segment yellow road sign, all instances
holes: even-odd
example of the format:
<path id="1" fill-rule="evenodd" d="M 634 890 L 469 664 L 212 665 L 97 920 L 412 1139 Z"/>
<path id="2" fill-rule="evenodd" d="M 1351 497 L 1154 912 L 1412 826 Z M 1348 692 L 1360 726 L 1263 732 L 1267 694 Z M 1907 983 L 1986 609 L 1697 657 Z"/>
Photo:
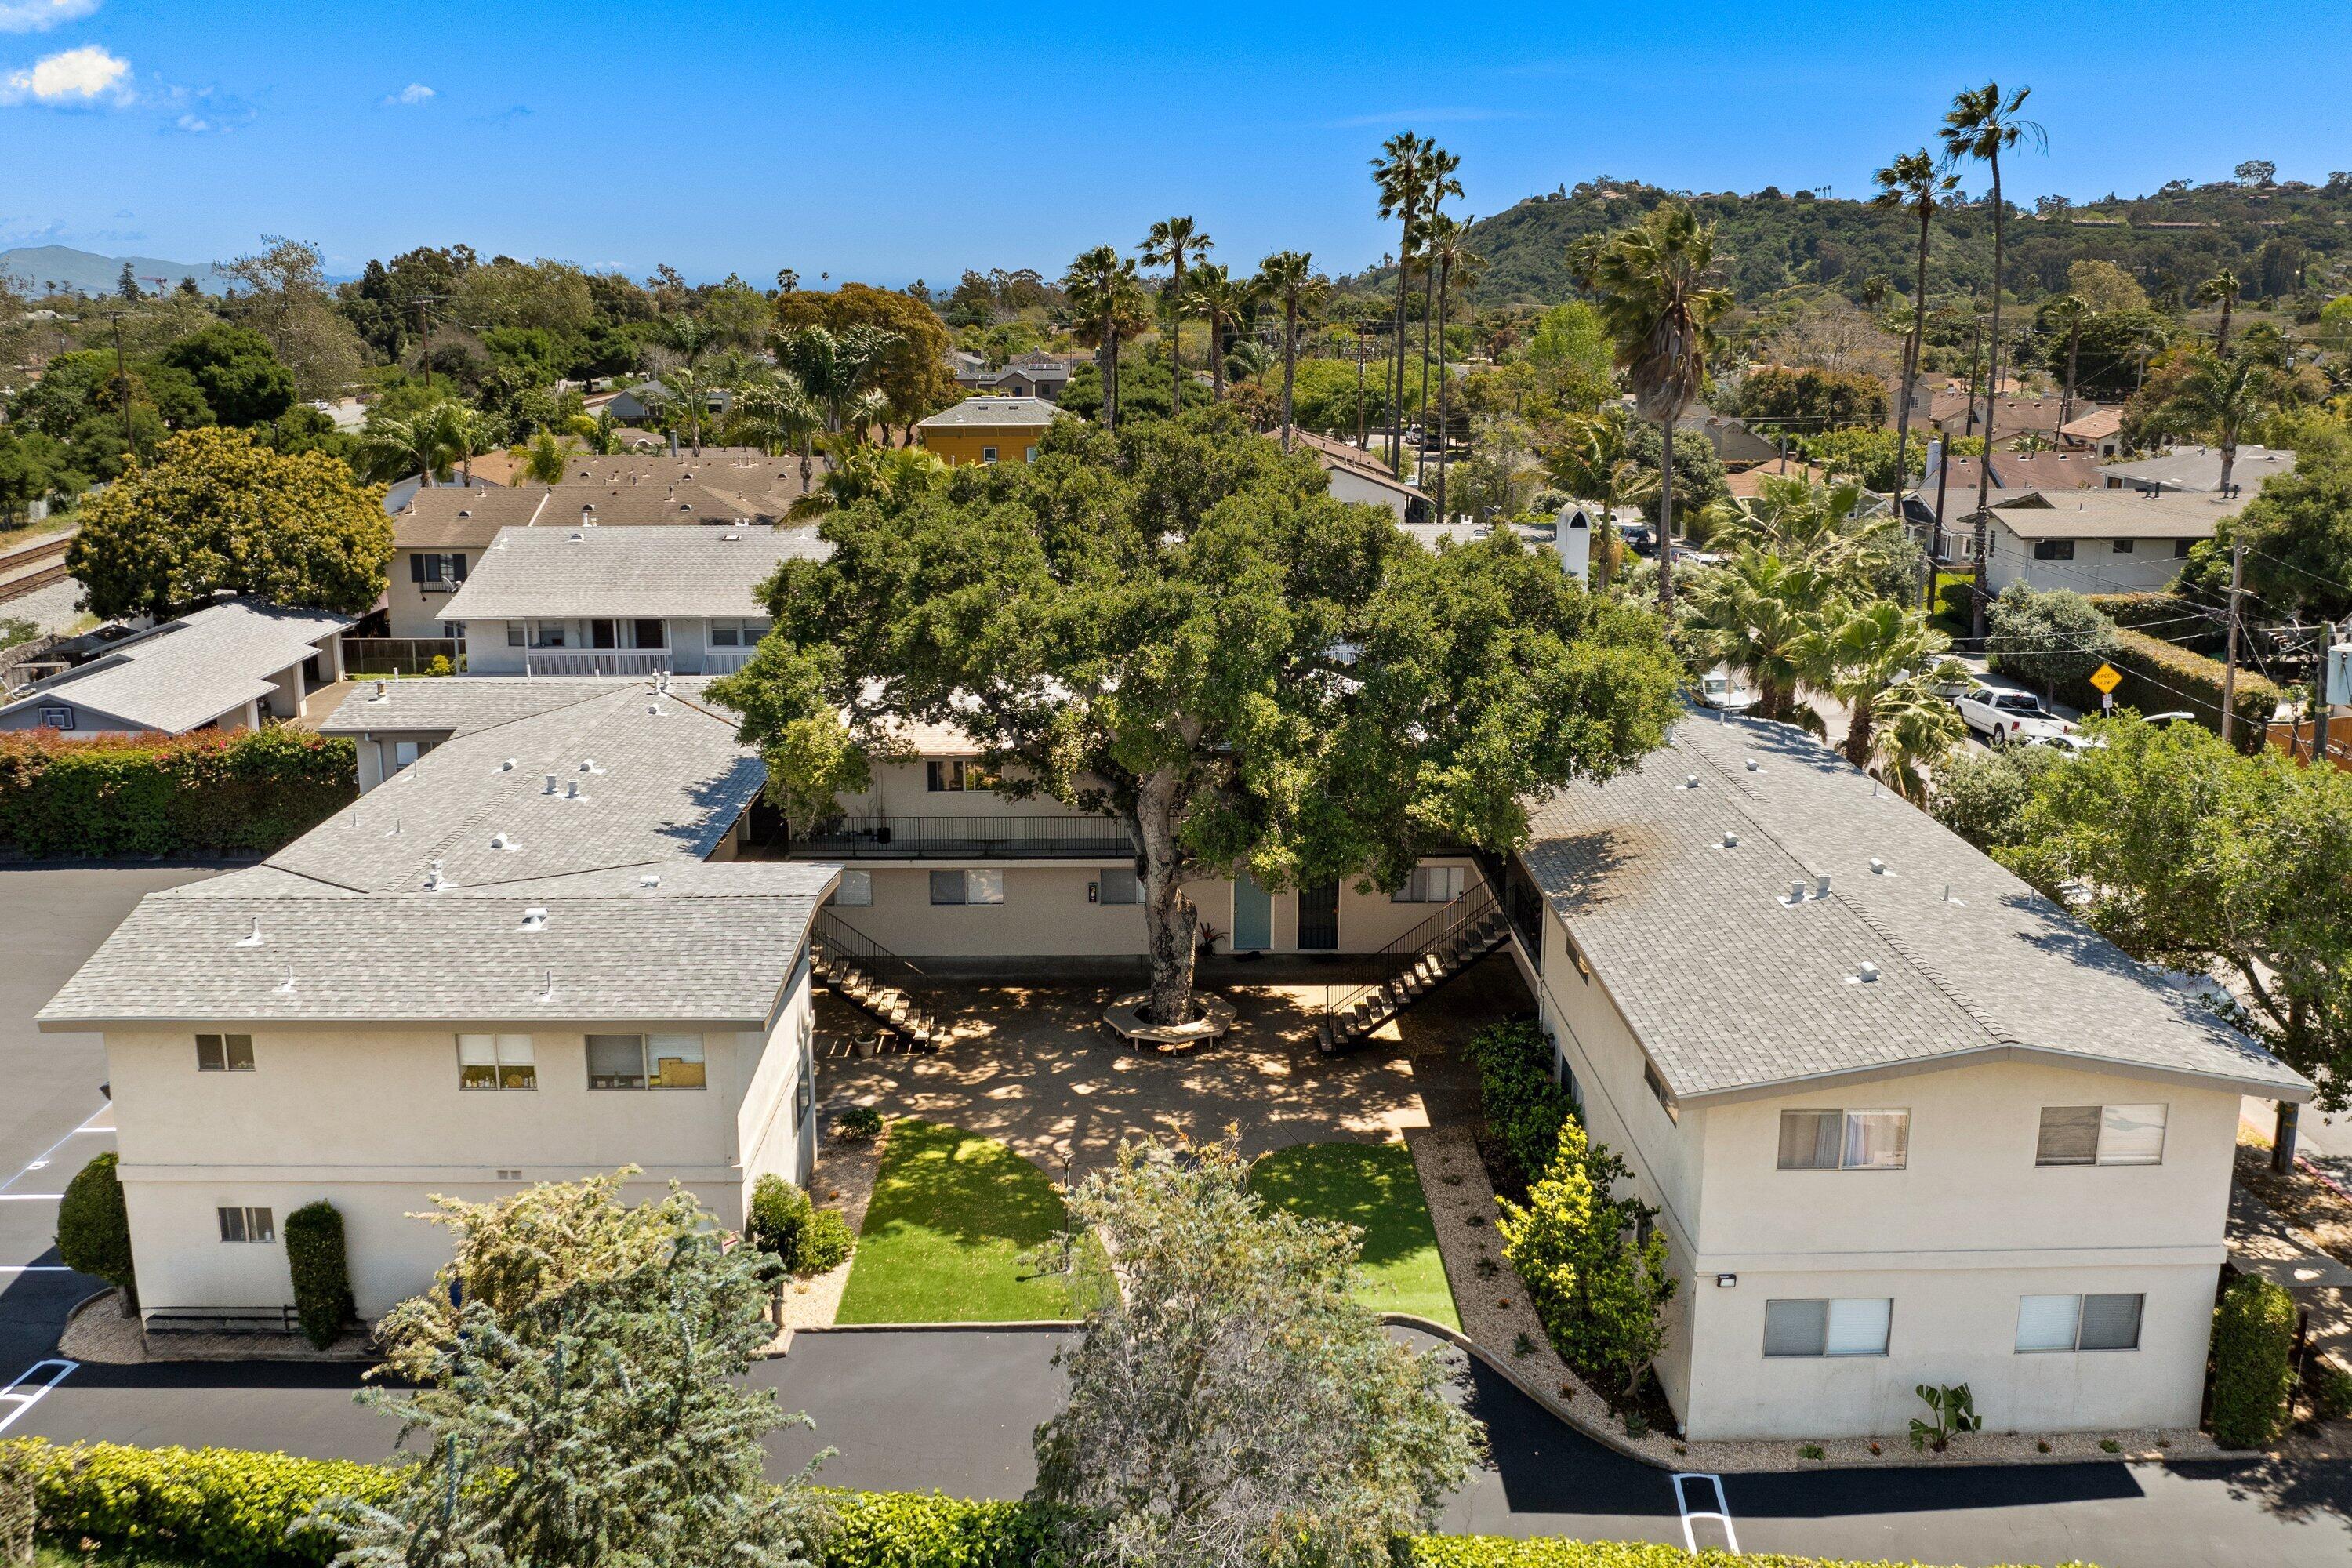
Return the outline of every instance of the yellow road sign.
<path id="1" fill-rule="evenodd" d="M 2089 677 L 2090 683 L 2103 694 L 2112 693 L 2120 683 L 2123 678 L 2111 665 L 2104 663 Z"/>

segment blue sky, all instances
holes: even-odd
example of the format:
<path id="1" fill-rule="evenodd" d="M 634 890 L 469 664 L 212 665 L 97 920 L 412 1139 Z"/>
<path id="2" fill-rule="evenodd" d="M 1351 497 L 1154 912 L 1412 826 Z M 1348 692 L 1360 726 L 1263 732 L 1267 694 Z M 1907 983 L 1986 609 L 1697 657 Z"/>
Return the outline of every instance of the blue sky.
<path id="1" fill-rule="evenodd" d="M 315 240 L 337 272 L 425 242 L 644 271 L 665 260 L 694 279 L 723 276 L 950 280 L 963 266 L 1061 268 L 1076 249 L 1107 240 L 1131 247 L 1155 216 L 1191 212 L 1234 260 L 1297 246 L 1339 270 L 1378 261 L 1391 240 L 1375 216 L 1366 163 L 1386 133 L 1409 125 L 1458 152 L 1473 214 L 1601 173 L 1699 189 L 1822 186 L 1857 195 L 1887 155 L 1926 142 L 1953 89 L 1988 78 L 2032 83 L 2051 153 L 2018 159 L 2011 190 L 2085 196 L 2224 176 L 2242 158 L 2272 158 L 2287 178 L 2352 166 L 2343 62 L 2352 57 L 2352 6 L 2342 0 L 2272 0 L 2232 37 L 2227 11 L 2175 0 L 1997 10 L 1999 36 L 1979 44 L 1972 14 L 1876 3 L 1209 6 L 670 4 L 253 5 L 154 0 L 0 0 L 0 247 L 47 242 L 198 261 L 251 248 L 264 232 Z M 1433 13 L 1444 35 L 1415 37 Z"/>

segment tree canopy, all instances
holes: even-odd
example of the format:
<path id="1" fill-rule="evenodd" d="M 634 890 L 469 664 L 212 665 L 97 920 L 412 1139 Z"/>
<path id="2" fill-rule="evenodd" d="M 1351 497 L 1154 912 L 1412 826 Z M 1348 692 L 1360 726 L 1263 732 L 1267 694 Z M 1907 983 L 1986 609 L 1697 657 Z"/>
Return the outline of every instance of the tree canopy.
<path id="1" fill-rule="evenodd" d="M 1136 843 L 1153 973 L 1153 1016 L 1188 1018 L 1198 914 L 1181 891 L 1187 879 L 1248 872 L 1270 889 L 1358 878 L 1393 888 L 1429 849 L 1463 842 L 1501 851 L 1525 836 L 1528 799 L 1575 777 L 1608 777 L 1657 745 L 1675 710 L 1677 675 L 1654 617 L 1641 608 L 1586 596 L 1551 561 L 1508 534 L 1433 552 L 1407 539 L 1384 510 L 1338 502 L 1313 460 L 1246 431 L 1227 410 L 1105 430 L 1059 421 L 1033 464 L 968 468 L 835 510 L 822 525 L 831 559 L 784 563 L 765 592 L 776 626 L 746 669 L 712 688 L 769 758 L 772 790 L 804 814 L 861 784 L 900 719 L 959 724 L 973 736 L 1013 795 L 1043 795 L 1118 819 Z"/>
<path id="2" fill-rule="evenodd" d="M 394 531 L 378 488 L 360 485 L 341 460 L 319 451 L 283 456 L 240 432 L 208 426 L 164 440 L 154 462 L 132 468 L 121 479 L 87 502 L 66 563 L 87 590 L 89 609 L 104 617 L 144 614 L 165 618 L 226 591 L 273 602 L 362 615 L 384 590 Z"/>

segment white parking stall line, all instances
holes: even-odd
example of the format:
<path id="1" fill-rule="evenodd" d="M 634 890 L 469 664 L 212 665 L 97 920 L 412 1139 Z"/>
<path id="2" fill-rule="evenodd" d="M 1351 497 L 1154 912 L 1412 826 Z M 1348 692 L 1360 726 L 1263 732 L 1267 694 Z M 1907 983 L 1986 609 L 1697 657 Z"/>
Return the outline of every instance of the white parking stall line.
<path id="1" fill-rule="evenodd" d="M 1675 1500 L 1681 1517 L 1686 1550 L 1695 1556 L 1699 1551 L 1693 1527 L 1693 1521 L 1711 1520 L 1721 1525 L 1729 1551 L 1738 1555 L 1740 1550 L 1719 1475 L 1710 1473 L 1675 1473 L 1672 1478 Z M 1705 1483 L 1713 1489 L 1714 1509 L 1692 1509 L 1685 1483 Z M 1706 1501 L 1706 1494 L 1702 1490 L 1698 1500 Z"/>
<path id="2" fill-rule="evenodd" d="M 63 1194 L 59 1193 L 0 1193 L 0 1201 L 59 1202 Z"/>
<path id="3" fill-rule="evenodd" d="M 79 1363 L 70 1360 L 50 1359 L 36 1363 L 5 1389 L 0 1389 L 0 1403 L 14 1406 L 0 1413 L 0 1434 L 4 1432 L 77 1369 Z M 45 1369 L 50 1369 L 45 1381 L 38 1381 Z"/>
<path id="4" fill-rule="evenodd" d="M 5 1190 L 28 1173 L 46 1168 L 56 1154 L 72 1138 L 79 1135 L 111 1132 L 112 1127 L 99 1128 L 91 1125 L 107 1116 L 111 1108 L 110 1100 L 95 1110 L 79 1124 L 55 1142 L 38 1156 L 5 1182 L 0 1182 L 0 1198 L 19 1195 L 10 1194 Z M 53 1199 L 58 1194 L 21 1194 L 29 1197 L 47 1197 Z"/>
<path id="5" fill-rule="evenodd" d="M 16 1265 L 13 1266 L 0 1266 L 0 1274 L 47 1273 L 50 1272 L 64 1273 L 75 1272 L 69 1267 L 62 1265 Z"/>

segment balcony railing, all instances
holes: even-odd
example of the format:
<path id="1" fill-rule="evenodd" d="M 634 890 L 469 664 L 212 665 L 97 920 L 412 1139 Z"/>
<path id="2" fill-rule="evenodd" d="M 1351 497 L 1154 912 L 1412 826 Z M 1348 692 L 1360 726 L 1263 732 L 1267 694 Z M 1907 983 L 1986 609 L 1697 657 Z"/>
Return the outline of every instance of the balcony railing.
<path id="1" fill-rule="evenodd" d="M 705 650 L 700 657 L 701 673 L 711 676 L 728 675 L 740 670 L 758 651 L 755 646 L 738 647 L 713 647 Z"/>
<path id="2" fill-rule="evenodd" d="M 1122 826 L 1108 816 L 881 816 L 840 818 L 792 838 L 790 856 L 814 859 L 929 858 L 954 859 L 1108 858 L 1133 856 L 1136 848 Z"/>
<path id="3" fill-rule="evenodd" d="M 540 677 L 645 676 L 676 668 L 673 654 L 669 649 L 530 649 L 526 651 L 526 673 Z"/>

